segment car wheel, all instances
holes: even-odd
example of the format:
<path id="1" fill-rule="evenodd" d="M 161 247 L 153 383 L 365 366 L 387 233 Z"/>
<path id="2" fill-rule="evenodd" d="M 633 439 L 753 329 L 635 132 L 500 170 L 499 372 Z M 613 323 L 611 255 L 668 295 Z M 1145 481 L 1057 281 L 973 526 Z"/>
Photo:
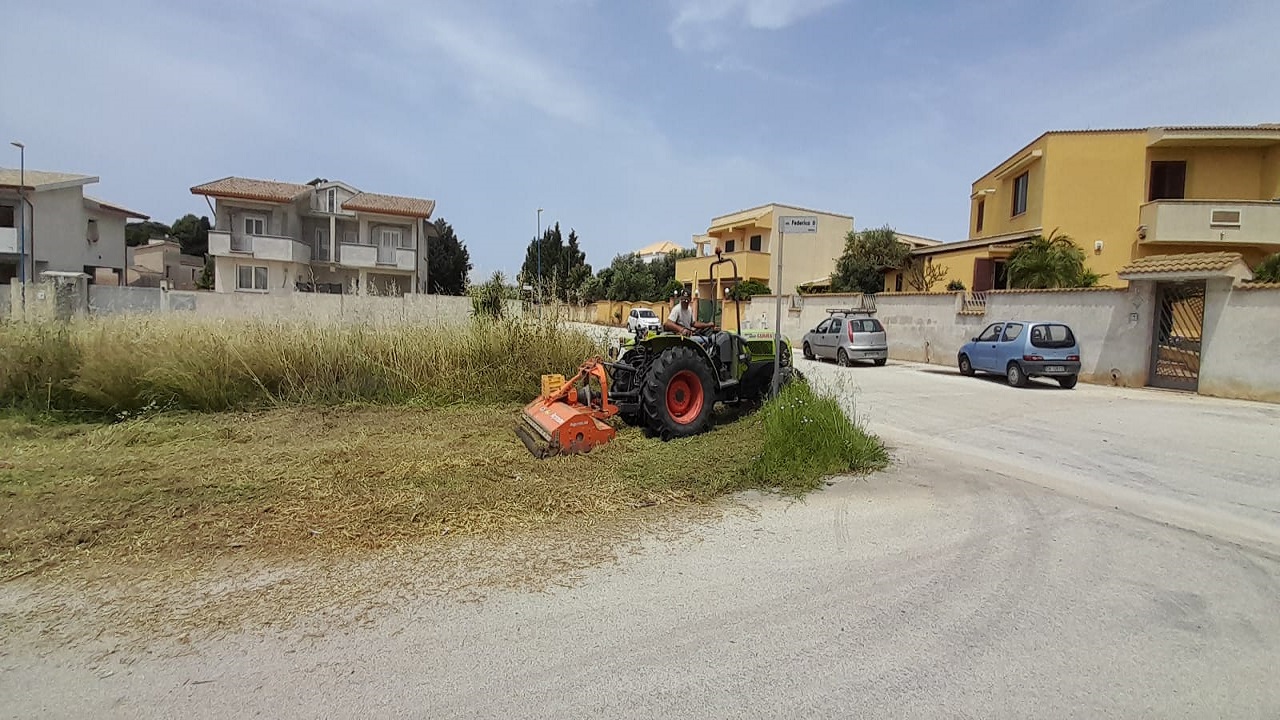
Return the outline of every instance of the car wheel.
<path id="1" fill-rule="evenodd" d="M 1015 387 L 1022 387 L 1026 385 L 1027 380 L 1020 367 L 1016 362 L 1010 362 L 1007 368 L 1006 374 L 1008 385 Z"/>
<path id="2" fill-rule="evenodd" d="M 881 367 L 887 365 L 887 359 L 874 359 L 874 365 Z"/>
<path id="3" fill-rule="evenodd" d="M 837 365 L 846 367 L 850 365 L 850 362 L 846 352 L 842 347 L 838 352 L 837 359 Z"/>
<path id="4" fill-rule="evenodd" d="M 962 375 L 971 377 L 975 374 L 969 358 L 967 355 L 960 355 L 959 360 L 959 370 Z"/>
<path id="5" fill-rule="evenodd" d="M 803 357 L 808 360 L 814 360 L 815 356 L 808 342 L 805 342 L 802 347 Z"/>
<path id="6" fill-rule="evenodd" d="M 1063 389 L 1072 389 L 1078 384 L 1078 375 L 1069 375 L 1069 376 L 1059 377 L 1058 382 Z"/>

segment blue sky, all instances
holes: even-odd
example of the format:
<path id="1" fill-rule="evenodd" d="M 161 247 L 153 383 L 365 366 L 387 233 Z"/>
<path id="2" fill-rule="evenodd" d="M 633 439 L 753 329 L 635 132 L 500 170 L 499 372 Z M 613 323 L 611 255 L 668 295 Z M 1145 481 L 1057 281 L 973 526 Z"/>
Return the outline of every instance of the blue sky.
<path id="1" fill-rule="evenodd" d="M 344 180 L 368 191 L 431 197 L 471 249 L 476 279 L 494 270 L 515 271 L 536 228 L 536 212 L 577 230 L 596 269 L 616 255 L 664 238 L 685 244 L 716 215 L 773 201 L 852 214 L 858 228 L 889 224 L 901 231 L 950 241 L 964 239 L 970 182 L 1045 130 L 1169 124 L 1246 124 L 1280 121 L 1280 2 L 1060 1 L 976 0 L 965 3 L 847 0 L 430 0 L 159 2 L 19 2 L 7 9 L 0 63 L 6 70 L 0 113 L 1 139 L 25 141 L 29 167 L 90 173 L 103 178 L 90 192 L 168 221 L 186 212 L 209 213 L 190 186 L 230 174 L 304 182 L 318 176 Z M 17 152 L 5 145 L 0 165 L 17 166 Z"/>

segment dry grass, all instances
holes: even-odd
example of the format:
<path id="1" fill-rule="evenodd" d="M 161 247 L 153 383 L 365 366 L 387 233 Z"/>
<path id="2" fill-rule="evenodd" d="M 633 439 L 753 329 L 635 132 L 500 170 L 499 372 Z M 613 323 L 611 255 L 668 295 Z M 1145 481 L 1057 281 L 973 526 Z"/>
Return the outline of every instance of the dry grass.
<path id="1" fill-rule="evenodd" d="M 65 325 L 52 323 L 0 323 L 0 406 L 111 419 L 158 410 L 193 410 L 205 412 L 305 404 L 377 403 L 435 406 L 453 403 L 523 402 L 537 393 L 540 375 L 547 372 L 571 373 L 586 357 L 604 351 L 598 341 L 554 323 L 515 319 L 429 326 L 324 325 L 259 321 L 217 321 L 175 317 L 143 318 L 134 316 L 98 319 Z"/>
<path id="2" fill-rule="evenodd" d="M 542 526 L 567 517 L 603 520 L 635 507 L 700 501 L 749 484 L 751 457 L 739 449 L 761 444 L 762 425 L 751 417 L 689 440 L 662 444 L 632 430 L 590 455 L 539 461 L 532 459 L 510 429 L 520 409 L 512 406 L 431 409 L 317 408 L 209 415 L 171 414 L 114 424 L 44 424 L 14 417 L 0 420 L 0 577 L 58 565 L 159 561 L 198 564 L 228 555 L 321 556 L 354 548 L 375 548 L 453 534 L 471 535 Z"/>

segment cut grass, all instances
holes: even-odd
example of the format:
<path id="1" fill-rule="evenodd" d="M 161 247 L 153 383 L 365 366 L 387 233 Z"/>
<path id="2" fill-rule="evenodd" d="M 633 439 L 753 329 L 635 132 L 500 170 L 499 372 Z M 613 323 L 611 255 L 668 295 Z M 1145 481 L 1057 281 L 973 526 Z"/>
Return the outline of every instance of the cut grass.
<path id="1" fill-rule="evenodd" d="M 546 526 L 557 521 L 600 522 L 643 506 L 704 502 L 725 493 L 755 488 L 799 494 L 818 486 L 825 475 L 874 470 L 887 461 L 882 445 L 853 426 L 833 401 L 816 398 L 805 385 L 795 385 L 761 411 L 694 438 L 665 442 L 645 438 L 638 430 L 624 429 L 615 441 L 586 455 L 535 461 L 511 432 L 520 406 L 460 406 L 425 409 L 358 407 L 277 409 L 252 413 L 168 414 L 113 424 L 48 424 L 15 415 L 0 421 L 0 578 L 67 564 L 174 562 L 198 564 L 231 554 L 271 557 L 321 556 L 455 535 L 476 535 Z"/>

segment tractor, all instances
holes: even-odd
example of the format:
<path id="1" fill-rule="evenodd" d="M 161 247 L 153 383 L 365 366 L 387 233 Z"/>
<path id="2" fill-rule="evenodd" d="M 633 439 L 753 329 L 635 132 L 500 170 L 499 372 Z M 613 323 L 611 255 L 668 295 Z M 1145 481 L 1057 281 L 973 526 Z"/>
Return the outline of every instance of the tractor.
<path id="1" fill-rule="evenodd" d="M 800 376 L 792 364 L 792 348 L 786 337 L 778 347 L 771 330 L 729 332 L 708 327 L 689 336 L 641 329 L 610 350 L 611 360 L 591 359 L 568 381 L 558 376 L 544 376 L 544 393 L 525 408 L 524 421 L 515 432 L 536 457 L 583 452 L 613 439 L 615 432 L 605 421 L 616 415 L 629 424 L 645 428 L 649 434 L 667 440 L 695 435 L 708 430 L 716 403 L 756 405 L 771 392 L 776 357 L 783 385 Z M 740 280 L 734 260 L 718 257 L 710 265 L 713 281 L 715 268 L 726 263 L 732 265 L 734 282 Z"/>

